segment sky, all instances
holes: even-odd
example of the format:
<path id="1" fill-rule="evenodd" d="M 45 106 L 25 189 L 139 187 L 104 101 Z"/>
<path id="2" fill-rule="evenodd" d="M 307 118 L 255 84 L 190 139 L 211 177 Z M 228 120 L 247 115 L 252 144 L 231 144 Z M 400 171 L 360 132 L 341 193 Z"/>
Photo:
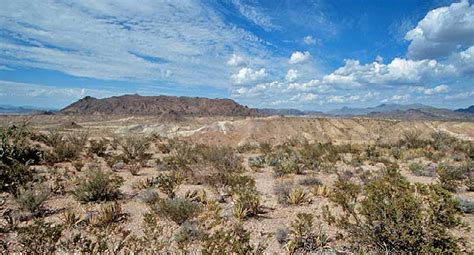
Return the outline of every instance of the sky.
<path id="1" fill-rule="evenodd" d="M 0 0 L 0 104 L 59 109 L 87 95 L 99 98 L 125 94 L 194 96 L 214 98 L 230 98 L 251 107 L 268 108 L 297 108 L 303 110 L 326 111 L 344 106 L 355 107 L 374 106 L 383 103 L 419 103 L 454 109 L 474 104 L 474 4 L 468 1 L 418 0 L 233 0 L 172 1 L 152 0 L 41 0 Z"/>

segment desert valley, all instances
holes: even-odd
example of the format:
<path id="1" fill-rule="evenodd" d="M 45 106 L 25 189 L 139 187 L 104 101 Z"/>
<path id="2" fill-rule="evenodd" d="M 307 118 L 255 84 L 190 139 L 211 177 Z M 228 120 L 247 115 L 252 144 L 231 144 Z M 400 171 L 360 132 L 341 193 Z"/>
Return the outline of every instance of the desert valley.
<path id="1" fill-rule="evenodd" d="M 473 166 L 474 148 L 474 123 L 468 120 L 393 119 L 374 117 L 298 116 L 266 115 L 228 100 L 201 99 L 166 97 L 159 99 L 151 97 L 127 96 L 97 101 L 86 97 L 56 113 L 27 115 L 5 115 L 0 117 L 2 142 L 1 149 L 1 246 L 4 252 L 52 253 L 91 252 L 121 253 L 142 252 L 149 253 L 258 254 L 307 253 L 341 254 L 365 252 L 390 252 L 405 248 L 415 253 L 460 252 L 472 251 L 474 218 Z"/>

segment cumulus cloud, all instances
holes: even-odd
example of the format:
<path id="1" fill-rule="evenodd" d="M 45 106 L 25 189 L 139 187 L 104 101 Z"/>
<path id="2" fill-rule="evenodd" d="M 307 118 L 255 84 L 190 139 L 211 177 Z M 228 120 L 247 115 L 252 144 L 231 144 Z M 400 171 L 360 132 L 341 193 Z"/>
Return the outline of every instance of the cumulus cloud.
<path id="1" fill-rule="evenodd" d="M 438 94 L 445 93 L 449 91 L 449 87 L 446 85 L 438 85 L 438 86 L 431 88 L 421 88 L 421 92 L 427 95 L 433 95 Z"/>
<path id="2" fill-rule="evenodd" d="M 300 75 L 298 71 L 298 70 L 293 69 L 289 69 L 285 77 L 287 81 L 291 82 L 294 81 L 300 77 Z"/>
<path id="3" fill-rule="evenodd" d="M 448 56 L 454 51 L 474 45 L 474 6 L 469 4 L 468 0 L 463 0 L 460 2 L 451 4 L 450 6 L 442 7 L 432 10 L 419 22 L 415 28 L 406 33 L 405 39 L 411 41 L 408 50 L 408 55 L 415 59 L 436 59 Z"/>
<path id="4" fill-rule="evenodd" d="M 307 36 L 303 38 L 303 42 L 308 45 L 312 45 L 316 44 L 316 39 L 314 38 L 310 35 Z"/>
<path id="5" fill-rule="evenodd" d="M 227 65 L 232 66 L 240 66 L 244 64 L 245 64 L 245 59 L 242 57 L 236 54 L 232 54 L 231 58 L 228 60 Z"/>
<path id="6" fill-rule="evenodd" d="M 266 69 L 264 68 L 258 69 L 260 70 L 255 70 L 251 68 L 241 68 L 238 73 L 232 75 L 231 77 L 234 83 L 237 84 L 248 84 L 248 83 L 257 81 L 261 80 L 267 76 Z"/>
<path id="7" fill-rule="evenodd" d="M 344 66 L 327 75 L 323 78 L 323 82 L 328 84 L 357 87 L 364 85 L 386 85 L 409 84 L 432 79 L 456 74 L 456 69 L 454 66 L 440 63 L 435 60 L 417 60 L 419 61 L 399 58 L 395 58 L 388 64 L 384 64 L 377 62 L 366 64 L 362 64 L 357 60 L 346 60 Z"/>
<path id="8" fill-rule="evenodd" d="M 311 54 L 307 51 L 303 52 L 297 51 L 293 53 L 292 54 L 288 63 L 291 64 L 303 63 L 307 61 L 311 58 Z"/>

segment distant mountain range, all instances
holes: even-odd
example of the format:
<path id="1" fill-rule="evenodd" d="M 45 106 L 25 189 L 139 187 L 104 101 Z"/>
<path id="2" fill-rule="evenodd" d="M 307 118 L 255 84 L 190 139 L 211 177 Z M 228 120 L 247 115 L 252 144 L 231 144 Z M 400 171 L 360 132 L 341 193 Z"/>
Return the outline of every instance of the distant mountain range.
<path id="1" fill-rule="evenodd" d="M 455 112 L 467 113 L 474 114 L 474 105 L 469 106 L 468 108 L 464 108 L 463 110 L 463 108 L 455 110 Z"/>
<path id="2" fill-rule="evenodd" d="M 79 115 L 90 115 L 113 114 L 155 115 L 161 120 L 179 121 L 188 116 L 269 116 L 273 115 L 292 116 L 339 116 L 343 117 L 362 116 L 376 118 L 413 119 L 456 120 L 474 120 L 474 105 L 464 109 L 453 110 L 434 107 L 422 104 L 381 104 L 375 107 L 359 108 L 355 108 L 345 107 L 325 113 L 318 111 L 304 111 L 290 108 L 286 109 L 274 109 L 270 108 L 254 109 L 240 104 L 230 99 L 214 99 L 194 97 L 156 96 L 125 95 L 101 99 L 94 98 L 88 96 L 77 101 L 57 112 L 58 114 Z M 7 105 L 0 105 L 0 114 L 39 114 L 46 113 L 46 110 L 34 107 L 18 107 Z"/>
<path id="3" fill-rule="evenodd" d="M 54 111 L 52 110 L 46 109 L 28 106 L 20 106 L 4 105 L 0 105 L 0 114 L 3 115 L 10 115 L 14 114 L 25 115 L 33 114 L 42 113 L 49 111 Z"/>
<path id="4" fill-rule="evenodd" d="M 330 115 L 343 116 L 351 116 L 366 115 L 372 113 L 382 113 L 396 111 L 404 111 L 412 109 L 418 109 L 433 108 L 433 107 L 421 104 L 409 104 L 405 105 L 397 104 L 382 104 L 374 107 L 360 108 L 353 108 L 345 107 L 335 110 L 329 111 L 326 113 Z"/>

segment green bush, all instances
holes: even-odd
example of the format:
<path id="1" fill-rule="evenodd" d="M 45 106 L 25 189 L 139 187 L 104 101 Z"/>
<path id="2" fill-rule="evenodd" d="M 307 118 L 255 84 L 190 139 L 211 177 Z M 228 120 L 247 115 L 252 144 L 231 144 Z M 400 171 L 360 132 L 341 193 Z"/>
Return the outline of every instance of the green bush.
<path id="1" fill-rule="evenodd" d="M 113 173 L 101 171 L 101 170 L 95 168 L 89 170 L 86 174 L 83 179 L 81 179 L 72 193 L 77 200 L 81 202 L 109 201 L 117 198 L 120 193 L 119 188 L 123 182 L 122 178 Z"/>
<path id="2" fill-rule="evenodd" d="M 436 170 L 434 167 L 426 166 L 425 166 L 420 163 L 412 163 L 409 165 L 409 169 L 414 175 L 418 176 L 435 177 L 436 175 Z"/>
<path id="3" fill-rule="evenodd" d="M 246 191 L 238 195 L 238 196 L 234 203 L 234 215 L 237 219 L 241 220 L 245 219 L 249 217 L 256 217 L 260 214 L 263 213 L 260 198 L 254 192 L 250 191 Z"/>
<path id="4" fill-rule="evenodd" d="M 445 132 L 439 131 L 438 131 L 431 134 L 431 139 L 432 139 L 431 143 L 434 149 L 435 148 L 437 150 L 445 150 L 453 147 L 453 145 L 456 141 L 456 138 L 453 137 Z"/>
<path id="5" fill-rule="evenodd" d="M 20 188 L 18 193 L 15 198 L 16 202 L 23 208 L 26 209 L 31 212 L 34 212 L 41 207 L 44 202 L 48 199 L 50 192 L 46 187 L 37 185 L 35 186 L 30 186 L 26 188 Z"/>
<path id="6" fill-rule="evenodd" d="M 408 148 L 412 149 L 424 147 L 426 145 L 426 141 L 420 138 L 421 136 L 421 132 L 417 130 L 407 130 L 402 133 L 402 138 L 400 142 L 400 143 Z"/>
<path id="7" fill-rule="evenodd" d="M 325 217 L 329 223 L 335 222 L 337 226 L 346 231 L 348 237 L 354 243 L 358 243 L 360 249 L 366 247 L 368 251 L 373 251 L 383 253 L 411 253 L 415 254 L 452 253 L 459 253 L 461 249 L 459 240 L 453 236 L 449 230 L 460 226 L 462 214 L 458 207 L 457 203 L 450 193 L 437 185 L 410 184 L 397 170 L 389 169 L 383 174 L 364 186 L 345 180 L 340 179 L 335 183 L 334 188 L 329 197 L 330 201 L 342 209 L 342 213 L 336 217 Z"/>
<path id="8" fill-rule="evenodd" d="M 161 199 L 163 198 L 158 198 L 150 204 L 151 210 L 159 216 L 170 219 L 176 223 L 180 225 L 198 215 L 201 210 L 200 204 L 181 198 L 169 198 Z"/>
<path id="9" fill-rule="evenodd" d="M 314 220 L 312 214 L 302 213 L 298 213 L 295 220 L 291 224 L 291 228 L 288 235 L 286 243 L 286 247 L 290 254 L 297 253 L 295 252 L 312 253 L 322 250 L 322 248 L 326 247 L 329 242 L 329 239 L 326 233 L 322 230 L 321 225 L 316 231 L 314 228 Z"/>
<path id="10" fill-rule="evenodd" d="M 462 185 L 464 180 L 467 178 L 468 170 L 465 166 L 456 166 L 445 164 L 440 164 L 436 170 L 439 177 L 439 181 L 442 187 L 446 189 L 447 190 L 454 192 L 458 190 L 461 185 Z"/>
<path id="11" fill-rule="evenodd" d="M 7 165 L 0 163 L 0 192 L 8 192 L 14 194 L 17 192 L 18 187 L 24 186 L 29 182 L 33 181 L 35 177 L 35 172 L 26 165 L 22 164 L 18 162 L 13 162 L 9 165 Z"/>
<path id="12" fill-rule="evenodd" d="M 138 162 L 142 163 L 142 162 L 151 158 L 151 154 L 147 152 L 150 144 L 150 140 L 148 137 L 136 136 L 131 136 L 116 140 L 117 144 L 118 144 L 119 148 L 122 152 L 121 156 L 123 161 L 127 164 L 134 162 Z"/>

